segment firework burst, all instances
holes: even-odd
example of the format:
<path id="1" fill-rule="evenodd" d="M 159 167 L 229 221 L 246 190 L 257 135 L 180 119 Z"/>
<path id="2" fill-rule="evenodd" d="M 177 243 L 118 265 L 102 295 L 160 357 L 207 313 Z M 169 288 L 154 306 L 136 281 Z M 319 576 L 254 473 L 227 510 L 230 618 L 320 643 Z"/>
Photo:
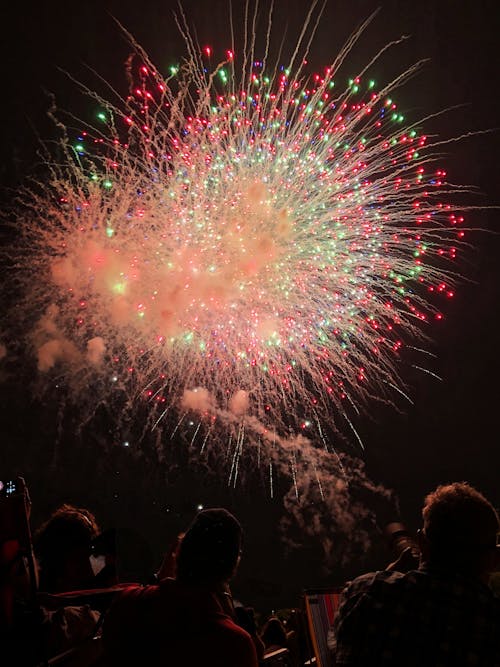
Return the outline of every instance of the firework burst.
<path id="1" fill-rule="evenodd" d="M 212 48 L 198 48 L 181 20 L 179 24 L 187 45 L 187 58 L 164 78 L 138 45 L 128 63 L 130 94 L 122 104 L 112 104 L 87 90 L 99 105 L 96 124 L 74 137 L 65 131 L 58 148 L 63 160 L 50 160 L 51 178 L 26 192 L 24 213 L 17 219 L 24 241 L 16 250 L 26 294 L 25 320 L 36 319 L 30 335 L 40 375 L 66 385 L 73 397 L 84 397 L 91 409 L 102 402 L 117 406 L 148 402 L 150 427 L 170 423 L 170 439 L 192 422 L 187 441 L 202 450 L 224 444 L 231 482 L 235 483 L 244 445 L 272 471 L 273 462 L 283 460 L 296 485 L 298 458 L 308 449 L 313 469 L 333 447 L 320 426 L 355 432 L 353 417 L 371 399 L 387 401 L 405 389 L 397 371 L 399 352 L 405 342 L 422 336 L 422 323 L 442 316 L 429 299 L 435 293 L 453 296 L 453 287 L 443 259 L 454 258 L 461 219 L 445 200 L 452 190 L 444 171 L 434 166 L 434 146 L 419 129 L 421 122 L 408 125 L 392 98 L 393 91 L 417 68 L 412 68 L 379 89 L 366 73 L 373 61 L 344 87 L 334 77 L 364 25 L 334 61 L 317 74 L 307 74 L 306 56 L 314 31 L 312 12 L 290 60 L 284 66 L 269 65 L 269 26 L 262 60 L 255 55 L 255 36 L 249 37 L 240 52 L 232 45 L 220 64 L 212 66 Z"/>

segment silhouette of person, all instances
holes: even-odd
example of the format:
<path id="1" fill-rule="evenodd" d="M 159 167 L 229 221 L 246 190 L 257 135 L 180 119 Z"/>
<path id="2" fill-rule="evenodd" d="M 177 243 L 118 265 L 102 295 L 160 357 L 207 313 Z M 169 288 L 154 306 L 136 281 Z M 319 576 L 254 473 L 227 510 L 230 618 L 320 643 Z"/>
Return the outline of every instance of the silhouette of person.
<path id="1" fill-rule="evenodd" d="M 203 666 L 214 667 L 258 667 L 254 644 L 249 634 L 235 623 L 229 582 L 236 570 L 240 557 L 242 531 L 239 522 L 226 510 L 218 508 L 199 512 L 181 540 L 175 560 L 175 578 L 164 578 L 156 585 L 126 589 L 114 602 L 104 622 L 103 637 L 106 657 L 111 665 L 160 665 L 181 664 L 187 667 Z M 168 557 L 169 565 L 172 569 L 172 559 Z"/>
<path id="2" fill-rule="evenodd" d="M 335 665 L 354 666 L 376 665 L 380 667 L 459 667 L 467 665 L 500 667 L 500 603 L 487 584 L 490 573 L 494 571 L 500 561 L 497 541 L 499 518 L 494 508 L 482 494 L 466 483 L 455 483 L 439 487 L 426 497 L 423 509 L 423 528 L 419 533 L 421 556 L 419 568 L 405 573 L 387 570 L 363 575 L 347 585 L 334 625 L 336 641 Z"/>

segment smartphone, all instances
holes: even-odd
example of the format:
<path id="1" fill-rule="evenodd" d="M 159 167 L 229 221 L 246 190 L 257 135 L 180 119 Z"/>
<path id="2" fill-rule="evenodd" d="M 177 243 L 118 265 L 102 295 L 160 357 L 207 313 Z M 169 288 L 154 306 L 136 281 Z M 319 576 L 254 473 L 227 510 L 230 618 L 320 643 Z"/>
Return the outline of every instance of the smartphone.
<path id="1" fill-rule="evenodd" d="M 24 547 L 28 547 L 31 543 L 31 539 L 29 527 L 30 502 L 27 488 L 24 480 L 21 476 L 15 479 L 5 480 L 0 480 L 0 544 L 10 539 L 17 539 Z"/>

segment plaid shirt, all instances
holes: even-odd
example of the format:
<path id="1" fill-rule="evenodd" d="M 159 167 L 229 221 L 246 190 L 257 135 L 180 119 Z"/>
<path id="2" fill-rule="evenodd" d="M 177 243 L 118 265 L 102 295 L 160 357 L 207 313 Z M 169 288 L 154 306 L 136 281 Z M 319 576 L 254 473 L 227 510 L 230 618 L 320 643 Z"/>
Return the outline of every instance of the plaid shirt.
<path id="1" fill-rule="evenodd" d="M 384 571 L 362 575 L 346 586 L 335 622 L 336 647 L 335 664 L 353 667 L 500 667 L 500 602 L 488 587 L 476 581 L 449 574 L 436 573 L 420 569 L 405 574 Z"/>

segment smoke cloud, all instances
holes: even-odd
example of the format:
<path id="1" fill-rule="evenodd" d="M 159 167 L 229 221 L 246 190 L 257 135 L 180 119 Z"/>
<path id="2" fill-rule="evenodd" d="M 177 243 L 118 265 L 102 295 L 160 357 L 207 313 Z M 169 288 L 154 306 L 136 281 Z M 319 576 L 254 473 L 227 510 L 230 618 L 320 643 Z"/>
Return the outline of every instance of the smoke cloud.
<path id="1" fill-rule="evenodd" d="M 88 341 L 87 346 L 87 358 L 92 365 L 98 366 L 102 363 L 106 349 L 105 343 L 101 337 L 96 337 Z"/>

